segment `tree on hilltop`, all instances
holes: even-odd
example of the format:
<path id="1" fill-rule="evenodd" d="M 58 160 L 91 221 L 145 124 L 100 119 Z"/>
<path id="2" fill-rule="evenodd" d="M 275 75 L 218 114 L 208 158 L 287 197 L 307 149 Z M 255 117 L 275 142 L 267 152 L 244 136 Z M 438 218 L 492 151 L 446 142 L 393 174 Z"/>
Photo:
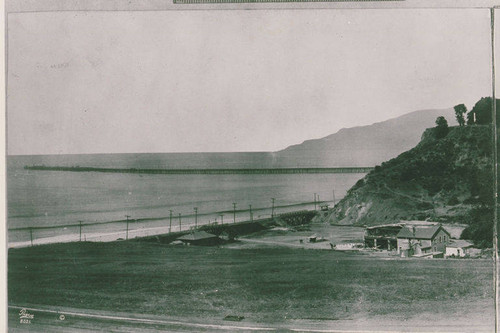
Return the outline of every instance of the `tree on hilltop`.
<path id="1" fill-rule="evenodd" d="M 458 122 L 459 126 L 464 126 L 465 124 L 465 119 L 464 115 L 467 113 L 467 109 L 465 105 L 463 104 L 458 104 L 460 105 L 456 105 L 454 108 L 455 113 L 457 122 Z"/>
<path id="2" fill-rule="evenodd" d="M 478 101 L 467 115 L 467 124 L 470 125 L 476 124 L 479 125 L 487 125 L 492 123 L 492 97 L 483 97 Z M 497 112 L 498 110 L 498 104 L 497 102 Z"/>
<path id="3" fill-rule="evenodd" d="M 439 139 L 445 137 L 448 133 L 449 129 L 447 121 L 442 115 L 435 120 L 436 126 L 435 135 L 437 139 Z"/>

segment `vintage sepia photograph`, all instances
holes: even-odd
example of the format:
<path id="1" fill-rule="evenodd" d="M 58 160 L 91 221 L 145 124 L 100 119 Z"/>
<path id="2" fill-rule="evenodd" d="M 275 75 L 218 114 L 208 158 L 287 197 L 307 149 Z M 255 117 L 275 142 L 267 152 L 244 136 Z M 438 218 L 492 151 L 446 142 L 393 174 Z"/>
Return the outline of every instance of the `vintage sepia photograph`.
<path id="1" fill-rule="evenodd" d="M 484 1 L 478 6 L 409 6 L 419 1 L 354 4 L 340 3 L 241 3 L 229 0 L 224 4 L 182 1 L 177 3 L 20 1 L 6 1 L 6 200 L 8 332 L 495 332 L 497 325 L 496 155 L 498 101 L 495 96 L 496 11 Z"/>

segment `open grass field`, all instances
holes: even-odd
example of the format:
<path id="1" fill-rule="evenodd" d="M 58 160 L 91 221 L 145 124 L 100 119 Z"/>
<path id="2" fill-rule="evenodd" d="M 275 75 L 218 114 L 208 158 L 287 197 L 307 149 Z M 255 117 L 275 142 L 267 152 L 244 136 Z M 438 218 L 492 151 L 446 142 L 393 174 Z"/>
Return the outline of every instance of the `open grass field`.
<path id="1" fill-rule="evenodd" d="M 85 243 L 57 244 L 9 250 L 8 267 L 8 297 L 10 305 L 38 304 L 85 309 L 123 312 L 184 318 L 205 318 L 209 320 L 221 320 L 228 315 L 244 316 L 246 320 L 256 323 L 288 324 L 303 321 L 350 321 L 354 324 L 372 319 L 382 323 L 428 322 L 459 323 L 493 325 L 494 304 L 492 282 L 493 270 L 491 260 L 422 260 L 382 259 L 333 251 L 272 247 L 245 249 L 174 246 L 137 242 Z"/>

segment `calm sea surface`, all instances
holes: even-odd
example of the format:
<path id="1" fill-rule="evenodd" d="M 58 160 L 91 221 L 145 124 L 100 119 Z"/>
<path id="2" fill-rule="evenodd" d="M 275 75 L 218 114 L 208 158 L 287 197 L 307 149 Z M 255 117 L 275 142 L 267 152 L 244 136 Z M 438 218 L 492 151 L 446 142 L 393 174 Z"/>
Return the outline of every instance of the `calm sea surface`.
<path id="1" fill-rule="evenodd" d="M 149 227 L 161 225 L 166 226 L 169 221 L 169 210 L 173 211 L 174 223 L 177 228 L 179 212 L 182 217 L 180 223 L 186 227 L 194 223 L 194 207 L 198 207 L 198 224 L 224 220 L 231 223 L 233 219 L 233 201 L 237 204 L 236 221 L 249 220 L 249 205 L 252 205 L 254 219 L 270 215 L 271 198 L 275 198 L 276 213 L 313 208 L 314 193 L 318 194 L 321 201 L 333 201 L 333 190 L 337 200 L 345 195 L 346 191 L 365 174 L 361 174 L 219 175 L 160 175 L 42 171 L 24 170 L 25 165 L 111 167 L 130 168 L 249 168 L 270 167 L 294 167 L 294 165 L 273 165 L 273 153 L 190 153 L 186 154 L 125 154 L 91 155 L 29 156 L 9 156 L 7 173 L 8 229 L 28 227 L 59 226 L 83 223 L 98 223 L 124 220 L 127 214 L 132 219 L 159 219 L 150 223 Z M 26 240 L 26 231 L 21 236 L 9 230 L 9 242 Z M 101 232 L 110 231 L 113 226 L 108 224 Z M 54 236 L 53 232 L 42 236 Z"/>

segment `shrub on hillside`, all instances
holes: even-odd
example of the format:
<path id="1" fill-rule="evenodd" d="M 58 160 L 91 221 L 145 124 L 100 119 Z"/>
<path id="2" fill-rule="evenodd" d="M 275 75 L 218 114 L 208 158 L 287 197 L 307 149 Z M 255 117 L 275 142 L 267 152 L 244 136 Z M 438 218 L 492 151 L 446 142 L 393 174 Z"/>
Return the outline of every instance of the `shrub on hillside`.
<path id="1" fill-rule="evenodd" d="M 439 139 L 445 137 L 448 133 L 449 129 L 447 121 L 443 116 L 441 116 L 436 119 L 436 126 L 435 135 L 437 139 Z"/>
<path id="2" fill-rule="evenodd" d="M 476 207 L 470 210 L 466 217 L 466 221 L 469 225 L 462 233 L 460 238 L 463 239 L 472 240 L 477 247 L 481 248 L 485 248 L 492 247 L 493 243 L 493 210 L 490 208 L 482 206 L 484 207 Z"/>
<path id="3" fill-rule="evenodd" d="M 478 101 L 467 115 L 467 125 L 488 125 L 492 123 L 492 105 L 493 99 L 490 97 L 483 97 Z M 497 120 L 500 120 L 500 101 L 498 98 L 496 101 L 496 106 Z"/>

